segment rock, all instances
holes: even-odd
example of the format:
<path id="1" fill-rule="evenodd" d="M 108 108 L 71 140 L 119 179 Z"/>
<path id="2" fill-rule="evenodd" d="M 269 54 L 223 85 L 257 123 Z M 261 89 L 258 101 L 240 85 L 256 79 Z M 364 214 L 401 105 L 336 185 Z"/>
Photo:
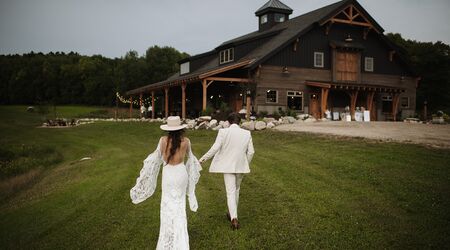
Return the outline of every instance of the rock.
<path id="1" fill-rule="evenodd" d="M 275 121 L 275 119 L 273 118 L 269 118 L 265 117 L 264 116 L 263 121 L 267 123 Z"/>
<path id="2" fill-rule="evenodd" d="M 329 121 L 327 118 L 324 118 L 320 119 L 320 121 L 324 122 Z"/>
<path id="3" fill-rule="evenodd" d="M 306 119 L 305 118 L 304 122 L 316 122 L 316 119 L 314 117 L 310 117 Z"/>
<path id="4" fill-rule="evenodd" d="M 219 125 L 213 128 L 211 129 L 215 131 L 216 131 L 223 128 L 222 125 L 219 124 Z"/>
<path id="5" fill-rule="evenodd" d="M 210 121 L 208 125 L 209 128 L 213 128 L 217 126 L 218 125 L 218 121 L 214 119 Z"/>
<path id="6" fill-rule="evenodd" d="M 251 131 L 255 130 L 255 122 L 253 121 L 250 121 L 242 123 L 241 127 L 244 129 Z"/>
<path id="7" fill-rule="evenodd" d="M 195 127 L 196 123 L 196 121 L 194 120 L 190 120 L 188 121 L 187 122 L 187 128 L 189 129 L 193 129 Z"/>
<path id="8" fill-rule="evenodd" d="M 207 126 L 207 122 L 205 121 L 199 124 L 199 125 L 195 127 L 196 130 L 201 129 L 205 129 Z"/>
<path id="9" fill-rule="evenodd" d="M 299 114 L 301 115 L 297 115 L 297 119 L 301 120 L 305 120 L 305 119 L 309 118 L 309 114 Z"/>
<path id="10" fill-rule="evenodd" d="M 267 123 L 266 127 L 269 129 L 274 128 L 276 125 L 272 122 L 268 122 L 270 123 Z"/>
<path id="11" fill-rule="evenodd" d="M 33 106 L 29 106 L 28 108 L 27 106 L 27 112 L 34 112 L 35 110 Z"/>
<path id="12" fill-rule="evenodd" d="M 294 117 L 290 116 L 287 117 L 287 118 L 289 122 L 290 124 L 291 122 L 291 124 L 296 122 L 296 119 Z"/>
<path id="13" fill-rule="evenodd" d="M 282 117 L 282 119 L 281 123 L 284 124 L 289 124 L 290 123 L 288 117 Z"/>
<path id="14" fill-rule="evenodd" d="M 266 129 L 266 123 L 263 121 L 257 121 L 255 124 L 255 130 L 262 130 Z"/>
<path id="15" fill-rule="evenodd" d="M 250 116 L 250 120 L 255 121 L 256 119 L 256 117 L 254 116 Z"/>
<path id="16" fill-rule="evenodd" d="M 209 121 L 213 118 L 210 116 L 202 116 L 197 119 L 202 122 L 205 121 Z"/>
<path id="17" fill-rule="evenodd" d="M 242 114 L 246 114 L 246 109 L 242 109 L 237 113 Z"/>

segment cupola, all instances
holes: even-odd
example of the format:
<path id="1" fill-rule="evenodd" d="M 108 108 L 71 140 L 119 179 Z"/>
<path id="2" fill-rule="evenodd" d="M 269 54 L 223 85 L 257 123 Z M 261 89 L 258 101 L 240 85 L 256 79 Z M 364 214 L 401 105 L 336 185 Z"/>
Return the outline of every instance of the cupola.
<path id="1" fill-rule="evenodd" d="M 289 7 L 283 3 L 278 0 L 270 0 L 254 13 L 258 17 L 259 27 L 259 31 L 264 31 L 269 29 L 279 23 L 285 22 L 289 19 L 289 15 L 294 11 Z"/>

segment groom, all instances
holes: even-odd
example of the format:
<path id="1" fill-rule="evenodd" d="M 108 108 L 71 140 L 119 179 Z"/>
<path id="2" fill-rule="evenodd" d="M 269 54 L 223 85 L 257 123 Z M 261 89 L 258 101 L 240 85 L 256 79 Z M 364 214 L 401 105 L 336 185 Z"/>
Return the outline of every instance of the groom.
<path id="1" fill-rule="evenodd" d="M 214 156 L 210 169 L 210 173 L 223 173 L 227 197 L 228 212 L 227 216 L 231 223 L 232 230 L 239 229 L 237 211 L 239 196 L 240 185 L 244 174 L 250 173 L 249 164 L 251 161 L 254 153 L 254 149 L 250 132 L 239 127 L 240 117 L 235 113 L 229 114 L 228 121 L 231 127 L 219 130 L 216 140 L 211 149 L 199 160 L 201 164 Z"/>

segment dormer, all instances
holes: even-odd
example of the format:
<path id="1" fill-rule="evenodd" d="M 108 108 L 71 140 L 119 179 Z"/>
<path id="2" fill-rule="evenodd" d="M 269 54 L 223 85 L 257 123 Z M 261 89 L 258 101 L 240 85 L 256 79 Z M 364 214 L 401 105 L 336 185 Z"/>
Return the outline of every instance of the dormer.
<path id="1" fill-rule="evenodd" d="M 279 23 L 285 22 L 289 19 L 289 15 L 294 11 L 289 7 L 283 3 L 277 0 L 270 0 L 255 12 L 255 14 L 258 18 L 259 26 L 259 31 L 264 31 L 269 29 Z"/>

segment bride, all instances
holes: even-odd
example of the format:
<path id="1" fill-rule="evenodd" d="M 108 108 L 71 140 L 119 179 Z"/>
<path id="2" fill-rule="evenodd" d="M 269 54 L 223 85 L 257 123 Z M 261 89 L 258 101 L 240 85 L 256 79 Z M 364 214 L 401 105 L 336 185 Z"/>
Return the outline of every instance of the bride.
<path id="1" fill-rule="evenodd" d="M 157 249 L 189 249 L 189 239 L 187 227 L 186 210 L 186 194 L 188 197 L 190 209 L 195 212 L 198 206 L 195 194 L 195 187 L 199 179 L 201 167 L 199 162 L 192 152 L 190 142 L 188 138 L 183 136 L 186 125 L 181 125 L 180 117 L 176 116 L 167 118 L 167 125 L 160 125 L 162 130 L 168 131 L 168 135 L 160 138 L 157 149 L 144 160 L 144 164 L 139 176 L 136 181 L 136 185 L 130 190 L 130 196 L 133 203 L 137 204 L 145 200 L 153 194 L 155 190 L 160 166 L 163 165 L 162 178 L 162 194 L 160 212 L 160 231 L 157 245 Z M 187 156 L 186 164 L 184 164 L 184 157 Z"/>

